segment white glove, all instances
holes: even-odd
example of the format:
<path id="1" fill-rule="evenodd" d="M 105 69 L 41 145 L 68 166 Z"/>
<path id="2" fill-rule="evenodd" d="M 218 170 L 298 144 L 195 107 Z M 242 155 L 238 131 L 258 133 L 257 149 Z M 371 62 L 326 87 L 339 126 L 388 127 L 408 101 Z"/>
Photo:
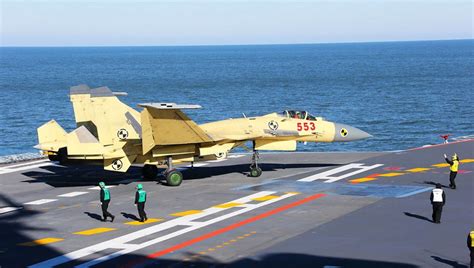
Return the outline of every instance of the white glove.
<path id="1" fill-rule="evenodd" d="M 448 155 L 444 154 L 444 158 L 447 158 L 447 156 Z"/>

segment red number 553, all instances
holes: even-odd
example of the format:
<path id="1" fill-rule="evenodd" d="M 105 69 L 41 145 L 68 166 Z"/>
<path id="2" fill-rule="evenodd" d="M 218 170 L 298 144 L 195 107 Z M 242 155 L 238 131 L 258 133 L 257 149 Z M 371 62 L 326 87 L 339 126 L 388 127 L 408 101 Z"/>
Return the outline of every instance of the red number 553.
<path id="1" fill-rule="evenodd" d="M 304 130 L 306 131 L 311 130 L 315 130 L 316 128 L 315 123 L 313 122 L 307 122 L 301 123 L 303 122 L 298 122 L 297 125 L 297 131 L 301 131 Z"/>

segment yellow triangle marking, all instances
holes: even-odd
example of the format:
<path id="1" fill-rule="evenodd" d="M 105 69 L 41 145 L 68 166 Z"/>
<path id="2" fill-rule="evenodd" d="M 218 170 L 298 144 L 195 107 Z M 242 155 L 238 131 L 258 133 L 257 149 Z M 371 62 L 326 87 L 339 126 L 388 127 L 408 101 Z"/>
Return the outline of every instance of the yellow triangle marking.
<path id="1" fill-rule="evenodd" d="M 101 227 L 103 228 L 97 228 L 85 230 L 73 233 L 73 234 L 80 235 L 86 235 L 86 236 L 98 234 L 111 231 L 116 230 L 115 228 L 105 228 Z"/>
<path id="2" fill-rule="evenodd" d="M 378 175 L 378 176 L 385 177 L 391 177 L 404 175 L 406 173 L 399 173 L 395 172 L 393 173 L 387 173 Z"/>
<path id="3" fill-rule="evenodd" d="M 253 200 L 258 201 L 265 201 L 277 198 L 279 198 L 279 196 L 268 195 L 266 196 L 255 198 L 251 199 Z"/>
<path id="4" fill-rule="evenodd" d="M 441 163 L 437 164 L 434 164 L 431 166 L 440 168 L 443 167 L 449 167 L 450 165 L 446 163 Z"/>
<path id="5" fill-rule="evenodd" d="M 242 203 L 232 202 L 230 203 L 226 203 L 214 206 L 214 207 L 219 208 L 229 208 L 238 206 L 243 205 Z"/>
<path id="6" fill-rule="evenodd" d="M 429 170 L 431 170 L 431 168 L 411 168 L 413 169 L 404 170 L 406 171 L 415 173 L 418 172 L 423 172 Z"/>
<path id="7" fill-rule="evenodd" d="M 44 245 L 53 243 L 62 241 L 65 239 L 59 238 L 42 238 L 44 239 L 40 239 L 28 242 L 20 243 L 17 245 L 24 246 L 33 246 Z"/>
<path id="8" fill-rule="evenodd" d="M 202 213 L 202 210 L 189 210 L 187 211 L 179 212 L 171 214 L 169 215 L 173 216 L 177 216 L 178 217 L 190 215 L 201 213 Z"/>
<path id="9" fill-rule="evenodd" d="M 127 222 L 124 224 L 136 226 L 139 225 L 149 224 L 151 223 L 163 221 L 163 219 L 157 218 L 148 218 L 150 219 L 146 219 L 148 220 L 144 222 L 136 221 Z"/>
<path id="10" fill-rule="evenodd" d="M 358 183 L 370 181 L 377 180 L 377 178 L 359 178 L 357 179 L 349 180 L 349 182 L 354 183 Z"/>

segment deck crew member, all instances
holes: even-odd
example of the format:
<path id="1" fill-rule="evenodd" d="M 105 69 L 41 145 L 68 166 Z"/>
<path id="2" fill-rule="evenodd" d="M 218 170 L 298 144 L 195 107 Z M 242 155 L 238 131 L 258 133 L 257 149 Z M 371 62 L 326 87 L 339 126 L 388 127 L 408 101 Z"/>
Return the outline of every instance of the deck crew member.
<path id="1" fill-rule="evenodd" d="M 99 182 L 100 192 L 100 199 L 103 217 L 102 221 L 106 222 L 108 216 L 109 217 L 111 218 L 111 222 L 113 222 L 115 218 L 116 217 L 109 212 L 108 213 L 108 208 L 110 201 L 111 197 L 109 189 L 107 189 L 105 183 L 103 182 Z"/>
<path id="2" fill-rule="evenodd" d="M 450 161 L 447 157 L 445 153 L 444 156 L 446 161 L 450 166 L 450 183 L 449 185 L 451 189 L 456 189 L 455 179 L 458 172 L 459 162 L 459 158 L 456 153 L 452 156 L 452 158 Z"/>
<path id="3" fill-rule="evenodd" d="M 446 199 L 444 191 L 441 188 L 441 184 L 437 182 L 435 190 L 433 188 L 430 198 L 433 212 L 432 213 L 432 221 L 435 223 L 439 224 L 440 222 L 441 217 L 442 209 L 445 203 Z"/>
<path id="4" fill-rule="evenodd" d="M 144 210 L 146 201 L 147 194 L 146 191 L 143 190 L 143 188 L 142 184 L 138 184 L 136 188 L 137 190 L 135 196 L 135 205 L 137 206 L 138 212 L 140 218 L 140 222 L 143 222 L 147 220 L 148 219 L 146 214 Z"/>
<path id="5" fill-rule="evenodd" d="M 467 238 L 467 244 L 468 248 L 470 251 L 470 268 L 474 268 L 474 229 L 473 231 L 472 229 Z"/>

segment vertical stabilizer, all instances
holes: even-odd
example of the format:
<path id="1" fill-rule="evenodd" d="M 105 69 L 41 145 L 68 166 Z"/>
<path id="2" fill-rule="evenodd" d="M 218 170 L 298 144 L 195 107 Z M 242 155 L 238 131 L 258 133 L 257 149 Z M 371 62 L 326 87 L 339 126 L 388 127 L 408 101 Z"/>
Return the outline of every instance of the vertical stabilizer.
<path id="1" fill-rule="evenodd" d="M 140 139 L 141 133 L 140 118 L 140 114 L 135 110 L 120 101 L 108 87 L 102 87 L 91 89 L 86 85 L 72 86 L 70 92 L 70 98 L 73 105 L 76 122 L 78 128 L 84 126 L 93 136 L 97 138 L 102 145 L 111 145 L 121 141 L 136 139 Z"/>

